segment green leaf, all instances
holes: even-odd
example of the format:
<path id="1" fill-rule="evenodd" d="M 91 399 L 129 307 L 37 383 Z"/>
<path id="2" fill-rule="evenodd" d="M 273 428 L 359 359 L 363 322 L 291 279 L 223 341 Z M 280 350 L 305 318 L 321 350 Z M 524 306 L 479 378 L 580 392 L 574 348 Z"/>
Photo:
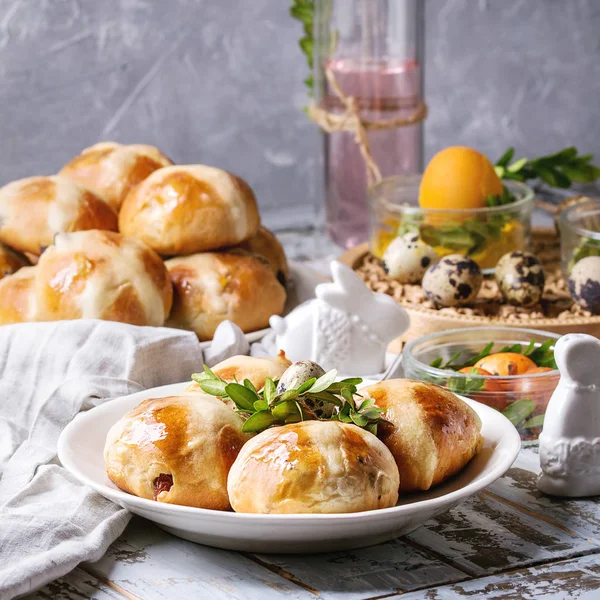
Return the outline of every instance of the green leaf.
<path id="1" fill-rule="evenodd" d="M 438 357 L 430 363 L 430 366 L 434 368 L 440 368 L 443 362 L 443 358 L 442 357 Z"/>
<path id="2" fill-rule="evenodd" d="M 460 370 L 462 368 L 473 366 L 480 360 L 490 355 L 494 345 L 494 342 L 489 342 L 484 348 L 481 352 L 473 357 L 465 363 L 459 367 L 456 367 L 456 370 Z"/>
<path id="3" fill-rule="evenodd" d="M 356 386 L 361 384 L 364 380 L 361 378 L 347 378 L 342 380 L 341 381 L 340 383 L 342 383 Z"/>
<path id="4" fill-rule="evenodd" d="M 374 408 L 369 408 L 365 410 L 361 410 L 359 414 L 363 416 L 368 420 L 377 420 L 382 414 L 386 412 L 384 409 L 376 408 L 378 407 L 372 407 Z"/>
<path id="5" fill-rule="evenodd" d="M 341 392 L 342 397 L 351 408 L 352 409 L 356 409 L 356 406 L 353 395 L 349 390 L 345 389 Z"/>
<path id="6" fill-rule="evenodd" d="M 297 398 L 299 394 L 298 395 L 298 390 L 290 389 L 292 390 L 287 390 L 280 396 L 279 400 L 284 401 L 293 400 Z"/>
<path id="7" fill-rule="evenodd" d="M 238 408 L 252 412 L 254 411 L 254 402 L 260 399 L 256 393 L 242 385 L 235 383 L 230 383 L 225 386 L 225 392 Z"/>
<path id="8" fill-rule="evenodd" d="M 275 405 L 271 410 L 272 415 L 278 420 L 284 421 L 288 416 L 297 412 L 296 402 L 292 400 L 286 400 L 288 401 L 281 402 Z"/>
<path id="9" fill-rule="evenodd" d="M 445 369 L 450 368 L 451 364 L 454 362 L 461 356 L 462 352 L 463 351 L 457 351 L 446 363 L 443 368 Z"/>
<path id="10" fill-rule="evenodd" d="M 531 340 L 529 343 L 529 344 L 523 353 L 525 356 L 529 356 L 531 353 L 535 348 L 536 343 L 535 340 Z"/>
<path id="11" fill-rule="evenodd" d="M 368 419 L 364 416 L 361 414 L 351 410 L 350 413 L 350 417 L 351 419 L 354 423 L 355 424 L 360 427 L 364 427 L 368 423 Z"/>
<path id="12" fill-rule="evenodd" d="M 513 147 L 509 147 L 504 153 L 496 162 L 496 166 L 506 166 L 511 161 L 515 151 Z"/>
<path id="13" fill-rule="evenodd" d="M 375 400 L 372 398 L 365 398 L 360 404 L 360 410 L 364 410 L 370 408 L 375 405 Z"/>
<path id="14" fill-rule="evenodd" d="M 253 405 L 255 411 L 259 412 L 261 411 L 265 411 L 269 409 L 269 405 L 266 401 L 261 399 L 262 400 L 257 400 Z"/>
<path id="15" fill-rule="evenodd" d="M 534 416 L 530 419 L 529 419 L 523 423 L 522 427 L 527 429 L 537 427 L 542 427 L 544 423 L 544 416 L 546 416 L 542 414 Z"/>
<path id="16" fill-rule="evenodd" d="M 316 380 L 316 381 L 311 387 L 309 391 L 312 393 L 320 392 L 326 390 L 335 380 L 337 376 L 337 369 L 332 369 Z"/>
<path id="17" fill-rule="evenodd" d="M 241 430 L 246 433 L 253 432 L 259 432 L 273 425 L 278 420 L 268 411 L 259 411 L 250 416 L 244 423 Z"/>
<path id="18" fill-rule="evenodd" d="M 297 19 L 306 24 L 313 24 L 313 12 L 308 6 L 304 5 L 304 6 L 296 4 L 290 8 L 290 12 L 291 16 Z"/>
<path id="19" fill-rule="evenodd" d="M 199 383 L 204 380 L 213 379 L 205 373 L 203 372 L 201 373 L 194 373 L 191 375 L 191 379 L 197 383 Z"/>
<path id="20" fill-rule="evenodd" d="M 266 402 L 270 405 L 276 396 L 276 386 L 271 378 L 267 377 L 265 381 L 263 392 L 263 396 Z"/>
<path id="21" fill-rule="evenodd" d="M 521 170 L 523 166 L 527 163 L 527 158 L 522 158 L 509 165 L 506 170 L 510 173 L 515 173 Z"/>
<path id="22" fill-rule="evenodd" d="M 255 387 L 252 382 L 248 379 L 244 379 L 243 386 L 250 390 L 255 394 L 258 395 L 258 393 Z"/>
<path id="23" fill-rule="evenodd" d="M 371 433 L 376 436 L 377 434 L 377 430 L 378 428 L 377 423 L 370 423 L 366 425 L 365 428 L 367 430 Z"/>
<path id="24" fill-rule="evenodd" d="M 301 395 L 305 392 L 312 387 L 312 385 L 316 382 L 316 378 L 313 377 L 305 382 L 297 389 L 298 395 Z"/>
<path id="25" fill-rule="evenodd" d="M 342 406 L 342 401 L 333 394 L 328 391 L 323 392 L 315 393 L 310 392 L 306 394 L 307 397 L 316 399 L 331 403 L 337 406 Z"/>
<path id="26" fill-rule="evenodd" d="M 205 364 L 203 365 L 204 373 L 212 379 L 218 380 L 219 379 L 209 367 Z"/>
<path id="27" fill-rule="evenodd" d="M 513 425 L 517 426 L 530 416 L 536 407 L 535 401 L 531 399 L 520 399 L 506 407 L 501 413 L 510 420 Z"/>
<path id="28" fill-rule="evenodd" d="M 216 396 L 221 397 L 227 397 L 226 388 L 228 384 L 225 382 L 218 380 L 206 379 L 198 382 L 200 387 L 205 393 Z"/>

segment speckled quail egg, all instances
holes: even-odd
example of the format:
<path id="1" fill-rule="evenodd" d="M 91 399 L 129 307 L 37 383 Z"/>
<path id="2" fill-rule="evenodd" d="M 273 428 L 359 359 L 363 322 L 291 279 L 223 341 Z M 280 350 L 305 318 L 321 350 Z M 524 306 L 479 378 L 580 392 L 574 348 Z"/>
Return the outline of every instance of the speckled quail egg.
<path id="1" fill-rule="evenodd" d="M 387 248 L 382 259 L 384 269 L 389 277 L 401 283 L 419 283 L 428 267 L 438 261 L 439 257 L 433 248 L 421 240 L 417 234 L 412 233 L 408 233 L 393 240 Z"/>
<path id="2" fill-rule="evenodd" d="M 543 294 L 545 282 L 545 276 L 542 265 L 535 255 L 527 252 L 515 251 L 506 254 L 500 259 L 495 268 L 495 278 L 500 291 L 507 302 L 514 305 L 529 307 L 538 303 Z"/>
<path id="3" fill-rule="evenodd" d="M 439 307 L 450 307 L 467 305 L 473 302 L 479 292 L 483 278 L 477 263 L 469 257 L 457 254 L 453 254 L 445 257 L 428 269 L 423 277 L 422 286 L 427 297 Z"/>
<path id="4" fill-rule="evenodd" d="M 277 393 L 280 394 L 291 389 L 296 389 L 304 383 L 312 378 L 318 378 L 325 374 L 324 368 L 312 361 L 307 360 L 293 363 L 282 375 L 277 386 Z M 326 419 L 331 417 L 336 406 L 332 403 L 304 397 L 299 400 L 300 405 L 304 408 L 309 410 L 318 418 Z"/>
<path id="5" fill-rule="evenodd" d="M 574 301 L 582 307 L 595 315 L 600 314 L 600 256 L 589 256 L 578 261 L 573 267 L 570 273 L 568 282 L 571 295 Z"/>

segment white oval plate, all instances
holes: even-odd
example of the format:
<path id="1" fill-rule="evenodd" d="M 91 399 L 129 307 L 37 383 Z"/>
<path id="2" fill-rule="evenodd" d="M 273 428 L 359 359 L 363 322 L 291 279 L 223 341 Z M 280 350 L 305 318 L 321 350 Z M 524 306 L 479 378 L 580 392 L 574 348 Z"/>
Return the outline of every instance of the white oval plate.
<path id="1" fill-rule="evenodd" d="M 273 552 L 310 553 L 351 549 L 380 543 L 409 533 L 431 518 L 452 508 L 502 476 L 516 459 L 521 446 L 520 437 L 513 425 L 500 413 L 475 401 L 464 399 L 479 415 L 483 423 L 482 431 L 485 441 L 483 449 L 460 474 L 432 490 L 403 496 L 396 507 L 359 513 L 278 515 L 248 514 L 201 509 L 162 503 L 133 496 L 118 489 L 105 474 L 103 451 L 107 431 L 118 419 L 145 399 L 181 394 L 187 386 L 188 382 L 155 388 L 113 400 L 79 415 L 64 429 L 58 441 L 58 455 L 61 462 L 74 476 L 107 498 L 134 513 L 149 519 L 173 534 L 191 541 L 232 550 L 263 553 Z"/>

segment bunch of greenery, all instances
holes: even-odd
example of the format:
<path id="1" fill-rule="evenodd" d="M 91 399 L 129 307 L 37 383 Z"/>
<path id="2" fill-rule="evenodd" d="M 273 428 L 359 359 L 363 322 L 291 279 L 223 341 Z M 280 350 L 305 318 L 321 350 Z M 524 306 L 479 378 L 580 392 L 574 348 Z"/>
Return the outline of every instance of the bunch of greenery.
<path id="1" fill-rule="evenodd" d="M 204 372 L 192 374 L 192 379 L 197 382 L 204 392 L 232 402 L 236 411 L 246 418 L 243 428 L 243 432 L 258 432 L 275 425 L 283 425 L 317 418 L 308 407 L 316 401 L 333 404 L 335 408 L 332 415 L 328 420 L 336 420 L 346 423 L 352 423 L 377 435 L 377 425 L 386 421 L 382 416 L 386 411 L 377 407 L 373 398 L 364 398 L 359 394 L 356 386 L 363 382 L 361 378 L 351 378 L 335 381 L 338 373 L 335 369 L 327 372 L 320 378 L 312 378 L 296 388 L 277 393 L 276 381 L 268 377 L 262 390 L 256 390 L 255 386 L 246 378 L 243 383 L 224 381 L 204 364 Z"/>

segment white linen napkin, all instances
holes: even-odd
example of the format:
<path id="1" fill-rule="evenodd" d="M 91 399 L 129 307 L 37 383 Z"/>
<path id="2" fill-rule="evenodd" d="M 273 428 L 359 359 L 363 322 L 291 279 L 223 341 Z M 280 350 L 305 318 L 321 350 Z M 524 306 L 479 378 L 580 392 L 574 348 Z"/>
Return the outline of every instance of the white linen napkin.
<path id="1" fill-rule="evenodd" d="M 163 328 L 139 327 L 97 320 L 23 324 L 0 327 L 0 600 L 27 593 L 67 573 L 81 562 L 98 560 L 123 530 L 129 519 L 129 513 L 78 482 L 57 463 L 56 446 L 60 432 L 78 413 L 117 397 L 160 385 L 185 381 L 191 373 L 202 369 L 202 351 L 195 335 L 189 332 Z"/>

